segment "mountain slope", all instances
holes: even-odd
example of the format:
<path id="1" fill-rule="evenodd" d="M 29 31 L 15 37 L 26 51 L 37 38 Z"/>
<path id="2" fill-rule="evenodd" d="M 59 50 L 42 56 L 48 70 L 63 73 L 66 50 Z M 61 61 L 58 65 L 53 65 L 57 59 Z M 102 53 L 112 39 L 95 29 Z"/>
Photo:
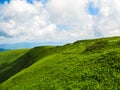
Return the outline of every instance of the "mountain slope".
<path id="1" fill-rule="evenodd" d="M 120 37 L 114 37 L 110 38 L 105 38 L 101 39 L 89 40 L 78 41 L 72 44 L 68 44 L 63 46 L 49 47 L 36 47 L 30 50 L 22 56 L 20 58 L 16 59 L 10 69 L 6 71 L 6 76 L 8 72 L 9 73 L 13 73 L 8 77 L 10 78 L 1 83 L 0 88 L 2 90 L 69 90 L 119 90 L 120 88 L 120 41 Z"/>
<path id="2" fill-rule="evenodd" d="M 29 49 L 22 49 L 20 50 L 10 50 L 2 52 L 0 52 L 0 83 L 7 79 L 7 77 L 10 78 L 7 76 L 10 76 L 5 74 L 7 74 L 10 72 L 12 71 L 9 71 L 8 73 L 4 73 L 12 67 L 12 64 L 11 63 L 15 62 L 17 59 L 18 58 L 25 54 L 28 50 L 29 52 Z"/>

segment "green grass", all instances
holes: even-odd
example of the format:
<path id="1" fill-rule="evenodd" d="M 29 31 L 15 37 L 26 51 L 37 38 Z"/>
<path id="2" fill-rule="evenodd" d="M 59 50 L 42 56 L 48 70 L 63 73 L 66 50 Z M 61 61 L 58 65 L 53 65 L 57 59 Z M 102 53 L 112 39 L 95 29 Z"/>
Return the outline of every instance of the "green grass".
<path id="1" fill-rule="evenodd" d="M 0 65 L 7 62 L 8 63 L 9 63 L 15 60 L 19 57 L 21 56 L 29 50 L 30 49 L 21 49 L 19 50 L 10 50 L 2 52 L 0 52 Z"/>
<path id="2" fill-rule="evenodd" d="M 12 63 L 15 62 L 18 58 L 22 56 L 28 51 L 30 50 L 28 49 L 21 49 L 19 50 L 12 50 L 1 52 L 0 53 L 0 83 L 9 78 L 10 76 L 9 75 L 7 76 L 8 73 L 12 73 L 10 72 L 9 72 L 5 74 L 4 72 L 5 72 L 11 68 L 12 67 L 14 66 L 10 63 Z M 5 76 L 6 76 L 6 77 L 5 78 Z"/>
<path id="3" fill-rule="evenodd" d="M 6 62 L 10 63 L 9 65 L 9 69 L 2 71 L 1 70 L 0 77 L 1 84 L 0 85 L 0 90 L 120 90 L 120 37 L 113 37 L 109 38 L 106 38 L 90 40 L 86 40 L 78 41 L 74 43 L 70 44 L 67 44 L 63 46 L 56 46 L 50 47 L 48 46 L 36 47 L 26 52 L 22 55 L 19 52 L 20 57 L 18 58 L 13 56 L 9 61 L 4 61 L 4 58 L 0 60 L 1 63 Z M 7 55 L 4 51 L 2 55 L 0 52 L 0 57 L 3 57 Z M 12 55 L 12 51 L 11 51 L 7 51 L 10 53 L 11 52 L 11 56 Z M 18 53 L 19 50 L 14 53 L 14 54 Z"/>

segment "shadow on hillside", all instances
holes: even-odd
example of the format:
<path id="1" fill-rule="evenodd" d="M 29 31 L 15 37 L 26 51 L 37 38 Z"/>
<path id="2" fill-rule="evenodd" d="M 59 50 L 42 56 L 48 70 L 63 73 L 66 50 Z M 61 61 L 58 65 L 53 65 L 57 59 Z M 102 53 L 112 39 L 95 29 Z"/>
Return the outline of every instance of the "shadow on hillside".
<path id="1" fill-rule="evenodd" d="M 26 53 L 22 56 L 17 59 L 13 62 L 11 63 L 7 63 L 0 66 L 0 71 L 1 69 L 0 76 L 0 83 L 2 83 L 8 79 L 12 76 L 19 72 L 20 71 L 28 67 L 34 63 L 38 60 L 41 60 L 39 59 L 43 58 L 48 55 L 52 54 L 53 47 L 45 48 L 47 47 L 36 47 L 32 49 Z"/>

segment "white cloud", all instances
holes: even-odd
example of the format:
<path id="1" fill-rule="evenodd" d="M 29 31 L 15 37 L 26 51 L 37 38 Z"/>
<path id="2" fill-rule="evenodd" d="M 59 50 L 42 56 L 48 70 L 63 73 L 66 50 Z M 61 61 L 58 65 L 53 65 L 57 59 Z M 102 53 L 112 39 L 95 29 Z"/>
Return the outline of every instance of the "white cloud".
<path id="1" fill-rule="evenodd" d="M 43 6 L 42 3 L 38 2 L 40 3 L 35 2 L 34 5 L 26 3 L 28 2 L 24 0 L 20 1 L 22 0 L 12 0 L 10 4 L 7 4 L 7 2 L 4 6 L 0 6 L 0 11 L 1 9 L 0 16 L 1 14 L 0 19 L 0 31 L 1 31 L 10 36 L 10 37 L 5 36 L 7 35 L 1 35 L 1 38 L 4 39 L 3 42 L 5 40 L 10 41 L 13 40 L 13 43 L 17 38 L 17 41 L 23 41 L 32 40 L 39 39 L 37 40 L 42 40 L 43 33 L 48 33 L 47 31 L 43 32 L 43 30 L 47 28 L 48 30 L 50 26 L 51 29 L 53 29 L 55 28 L 52 28 L 52 24 L 47 22 L 47 14 L 48 14 L 46 10 Z"/>
<path id="2" fill-rule="evenodd" d="M 120 17 L 119 19 L 120 13 L 120 5 L 119 0 L 100 0 L 75 0 L 77 1 L 71 0 L 51 0 L 47 5 L 49 13 L 50 13 L 51 17 L 50 16 L 51 21 L 52 21 L 57 24 L 66 24 L 73 27 L 71 31 L 70 29 L 67 33 L 69 32 L 70 34 L 70 36 L 74 36 L 76 39 L 76 37 L 80 39 L 85 38 L 91 38 L 96 37 L 95 34 L 96 33 L 100 34 L 105 37 L 108 36 L 116 36 L 120 35 Z M 96 8 L 97 6 L 99 10 L 99 11 L 98 15 L 94 16 L 89 14 L 86 10 L 87 9 L 87 5 L 91 2 L 93 2 Z"/>
<path id="3" fill-rule="evenodd" d="M 98 17 L 97 16 L 98 21 L 97 19 L 97 25 L 98 23 L 97 27 L 103 34 L 105 36 L 119 36 L 120 34 L 120 17 L 119 19 L 120 13 L 120 5 L 119 0 L 116 0 L 112 1 L 114 0 L 107 1 L 101 0 L 99 3 L 100 9 L 100 13 Z"/>
<path id="4" fill-rule="evenodd" d="M 10 42 L 34 41 L 44 42 L 47 41 L 53 41 L 51 42 L 58 41 L 64 41 L 68 42 L 73 41 L 80 39 L 90 38 L 94 38 L 96 37 L 95 33 L 99 33 L 103 36 L 113 36 L 120 35 L 120 17 L 119 19 L 120 13 L 120 5 L 119 0 L 69 0 L 49 0 L 46 5 L 43 5 L 42 2 L 38 2 L 35 0 L 33 4 L 29 4 L 27 1 L 23 0 L 12 0 L 9 4 L 7 3 L 4 5 L 0 5 L 0 39 L 1 43 Z M 92 2 L 96 5 L 94 6 L 99 8 L 99 12 L 98 15 L 94 16 L 95 15 L 90 15 L 87 10 L 88 8 L 89 2 Z M 59 25 L 63 25 L 63 27 L 58 27 Z M 65 26 L 66 27 L 68 28 L 66 30 Z"/>

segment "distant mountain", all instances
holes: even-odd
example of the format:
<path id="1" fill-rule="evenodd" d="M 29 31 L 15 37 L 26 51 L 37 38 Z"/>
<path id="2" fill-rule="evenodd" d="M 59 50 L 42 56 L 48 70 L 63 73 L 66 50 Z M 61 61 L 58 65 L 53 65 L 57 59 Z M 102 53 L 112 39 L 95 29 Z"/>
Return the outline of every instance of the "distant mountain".
<path id="1" fill-rule="evenodd" d="M 5 51 L 6 51 L 6 49 L 0 48 L 0 52 Z"/>
<path id="2" fill-rule="evenodd" d="M 66 43 L 61 42 L 63 43 L 59 42 L 39 42 L 41 43 L 37 42 L 24 42 L 22 43 L 16 43 L 8 44 L 10 43 L 6 44 L 0 44 L 0 48 L 9 49 L 14 49 L 27 48 L 32 48 L 38 46 L 49 46 L 47 45 L 51 46 L 58 45 L 62 45 Z"/>

